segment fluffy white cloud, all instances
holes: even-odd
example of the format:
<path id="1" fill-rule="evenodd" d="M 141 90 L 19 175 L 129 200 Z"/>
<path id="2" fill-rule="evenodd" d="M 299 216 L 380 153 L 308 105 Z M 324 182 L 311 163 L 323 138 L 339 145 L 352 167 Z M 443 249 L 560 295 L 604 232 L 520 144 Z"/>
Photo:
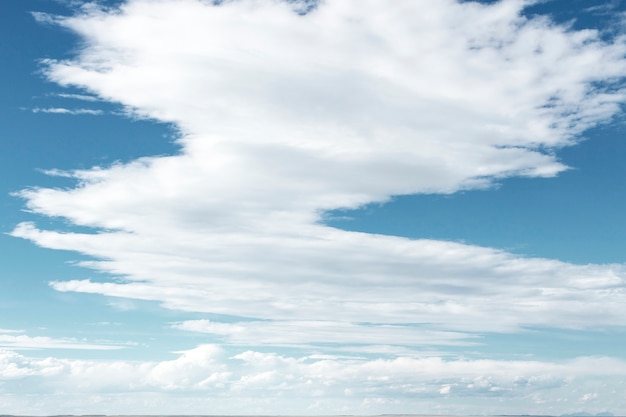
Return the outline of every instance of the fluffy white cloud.
<path id="1" fill-rule="evenodd" d="M 507 0 L 490 5 L 442 0 L 434 2 L 362 0 L 328 0 L 304 16 L 286 2 L 245 0 L 225 2 L 219 6 L 200 0 L 129 0 L 118 11 L 87 8 L 77 16 L 56 20 L 81 35 L 86 45 L 72 61 L 48 61 L 48 78 L 61 84 L 77 86 L 103 99 L 123 104 L 131 114 L 175 123 L 181 130 L 179 154 L 66 173 L 78 182 L 70 189 L 33 188 L 20 193 L 31 211 L 95 229 L 90 233 L 41 230 L 33 223 L 20 224 L 12 233 L 46 247 L 80 252 L 95 258 L 81 265 L 117 276 L 110 283 L 81 280 L 51 283 L 55 289 L 162 302 L 168 308 L 268 320 L 255 329 L 245 318 L 234 324 L 184 321 L 178 327 L 221 335 L 231 344 L 310 345 L 317 343 L 379 344 L 393 333 L 398 345 L 467 343 L 475 332 L 512 332 L 530 324 L 582 329 L 606 325 L 626 325 L 626 272 L 623 265 L 574 265 L 553 260 L 522 258 L 499 250 L 455 243 L 346 232 L 322 225 L 324 211 L 384 201 L 397 194 L 446 192 L 485 187 L 506 176 L 553 176 L 565 169 L 552 152 L 573 143 L 582 131 L 615 115 L 625 98 L 620 83 L 626 72 L 626 44 L 621 36 L 607 43 L 594 31 L 571 31 L 542 18 L 527 19 L 519 14 L 525 1 Z M 213 352 L 201 351 L 200 369 L 194 353 L 143 371 L 143 383 L 171 389 L 221 385 L 244 390 L 259 386 L 280 390 L 292 371 L 300 379 L 288 385 L 310 393 L 329 393 L 333 383 L 351 392 L 368 391 L 359 399 L 374 404 L 392 391 L 413 396 L 423 392 L 439 395 L 483 395 L 520 390 L 517 375 L 524 381 L 564 381 L 567 366 L 610 375 L 624 364 L 594 358 L 566 365 L 495 361 L 455 362 L 408 358 L 355 364 L 293 359 L 248 352 L 236 358 L 246 364 L 249 355 L 258 355 L 251 372 L 232 377 L 230 368 L 213 362 Z M 178 382 L 179 371 L 188 376 L 184 383 Z M 256 370 L 265 360 L 275 365 Z M 357 380 L 374 384 L 370 391 Z"/>
<path id="2" fill-rule="evenodd" d="M 465 412 L 480 410 L 515 410 L 516 404 L 525 404 L 525 410 L 546 410 L 540 400 L 560 398 L 572 401 L 548 410 L 557 413 L 569 411 L 579 403 L 589 403 L 591 397 L 579 394 L 589 387 L 585 385 L 599 376 L 616 383 L 617 392 L 596 394 L 593 398 L 606 406 L 615 406 L 618 396 L 625 394 L 623 384 L 619 387 L 619 380 L 626 371 L 626 362 L 604 358 L 585 358 L 564 362 L 470 360 L 443 360 L 439 358 L 413 358 L 381 359 L 294 357 L 251 351 L 247 351 L 231 356 L 217 346 L 205 345 L 178 354 L 177 358 L 160 362 L 96 361 L 28 357 L 0 349 L 0 398 L 3 402 L 3 411 L 11 413 L 21 400 L 5 393 L 15 386 L 27 386 L 20 398 L 32 401 L 33 395 L 54 385 L 58 393 L 38 396 L 34 402 L 50 406 L 44 413 L 65 412 L 98 413 L 153 413 L 198 412 L 203 404 L 214 406 L 211 411 L 236 410 L 244 414 L 257 412 L 276 413 L 318 411 L 323 413 L 337 412 L 347 405 L 352 408 L 351 413 L 371 413 L 401 409 L 417 409 L 436 413 L 434 399 L 474 396 L 475 401 L 466 405 Z M 225 405 L 234 395 L 238 398 L 236 407 Z M 451 405 L 438 410 L 452 413 L 456 407 Z M 500 399 L 506 400 L 506 405 L 497 405 Z"/>
<path id="3" fill-rule="evenodd" d="M 512 175 L 551 176 L 565 168 L 547 150 L 570 144 L 579 132 L 614 115 L 625 96 L 612 84 L 626 73 L 625 46 L 621 38 L 606 44 L 595 31 L 573 32 L 545 20 L 520 17 L 523 1 L 508 0 L 489 6 L 448 0 L 435 2 L 327 1 L 307 15 L 296 14 L 288 3 L 241 0 L 215 6 L 200 0 L 130 0 L 117 12 L 88 8 L 83 14 L 58 21 L 83 36 L 86 46 L 73 61 L 49 62 L 48 77 L 64 85 L 77 85 L 106 100 L 120 102 L 136 114 L 176 123 L 182 131 L 180 154 L 67 173 L 80 183 L 73 189 L 29 189 L 21 193 L 31 211 L 99 229 L 94 234 L 39 231 L 34 224 L 21 224 L 12 233 L 46 247 L 83 252 L 97 259 L 82 265 L 122 277 L 118 282 L 69 281 L 52 283 L 54 289 L 160 301 L 168 308 L 278 320 L 335 322 L 338 336 L 351 323 L 424 323 L 442 331 L 512 331 L 524 325 L 550 325 L 575 328 L 625 324 L 624 268 L 620 265 L 578 266 L 550 260 L 520 258 L 501 251 L 448 242 L 416 240 L 339 231 L 320 224 L 324 210 L 357 206 L 403 193 L 446 192 L 489 185 L 494 179 Z M 428 329 L 409 338 L 431 338 Z"/>

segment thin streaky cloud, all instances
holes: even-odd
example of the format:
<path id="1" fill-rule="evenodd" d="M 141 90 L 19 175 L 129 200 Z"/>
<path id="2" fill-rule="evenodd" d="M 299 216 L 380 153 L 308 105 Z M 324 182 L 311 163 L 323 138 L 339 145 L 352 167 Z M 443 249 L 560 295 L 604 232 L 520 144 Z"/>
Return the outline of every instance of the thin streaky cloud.
<path id="1" fill-rule="evenodd" d="M 42 336 L 30 336 L 22 334 L 18 335 L 4 334 L 0 334 L 0 348 L 5 349 L 23 350 L 42 349 L 67 349 L 90 350 L 111 350 L 124 349 L 126 346 L 111 344 L 101 344 L 85 342 L 71 338 L 53 338 Z"/>
<path id="2" fill-rule="evenodd" d="M 54 107 L 44 108 L 37 107 L 32 109 L 32 113 L 47 113 L 56 114 L 79 115 L 103 115 L 104 111 L 100 110 L 88 109 L 81 108 L 77 109 L 71 109 L 58 107 Z"/>
<path id="3" fill-rule="evenodd" d="M 94 96 L 82 94 L 81 94 L 56 93 L 58 94 L 54 94 L 55 97 L 59 97 L 62 98 L 79 100 L 84 101 L 88 101 L 93 102 L 100 101 L 102 100 Z"/>

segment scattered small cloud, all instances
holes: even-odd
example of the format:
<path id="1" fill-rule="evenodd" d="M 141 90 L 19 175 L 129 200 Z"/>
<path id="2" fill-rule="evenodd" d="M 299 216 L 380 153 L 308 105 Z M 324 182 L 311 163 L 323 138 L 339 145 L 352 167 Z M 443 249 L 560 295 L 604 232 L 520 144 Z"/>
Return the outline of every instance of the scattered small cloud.
<path id="1" fill-rule="evenodd" d="M 104 111 L 101 110 L 87 109 L 82 108 L 78 109 L 71 109 L 58 107 L 42 108 L 37 107 L 30 110 L 34 113 L 47 113 L 56 114 L 79 115 L 103 115 Z"/>
<path id="2" fill-rule="evenodd" d="M 584 394 L 581 398 L 580 397 L 581 401 L 586 402 L 592 400 L 594 400 L 598 398 L 598 394 L 596 393 L 586 393 L 588 394 Z"/>
<path id="3" fill-rule="evenodd" d="M 53 15 L 48 13 L 40 12 L 34 11 L 36 12 L 31 12 L 31 16 L 40 24 L 55 25 L 59 23 L 59 18 Z"/>
<path id="4" fill-rule="evenodd" d="M 79 100 L 93 102 L 101 101 L 101 99 L 95 96 L 88 95 L 82 94 L 75 94 L 61 93 L 57 93 L 53 96 L 62 98 Z"/>

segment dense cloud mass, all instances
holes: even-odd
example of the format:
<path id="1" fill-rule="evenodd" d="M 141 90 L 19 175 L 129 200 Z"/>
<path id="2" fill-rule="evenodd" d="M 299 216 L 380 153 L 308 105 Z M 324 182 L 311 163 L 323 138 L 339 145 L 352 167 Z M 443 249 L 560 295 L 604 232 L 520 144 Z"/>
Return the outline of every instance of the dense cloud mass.
<path id="1" fill-rule="evenodd" d="M 327 0 L 307 13 L 297 13 L 300 3 L 252 0 L 228 1 L 218 6 L 202 0 L 131 0 L 114 10 L 86 6 L 77 16 L 51 19 L 79 34 L 86 43 L 73 60 L 46 62 L 48 78 L 62 85 L 78 87 L 102 99 L 124 105 L 130 117 L 145 117 L 173 123 L 181 130 L 177 155 L 146 157 L 127 163 L 62 173 L 77 180 L 76 187 L 65 189 L 32 188 L 20 193 L 30 211 L 92 228 L 92 233 L 40 229 L 33 223 L 22 223 L 11 233 L 47 248 L 76 251 L 94 258 L 81 264 L 117 278 L 110 281 L 79 280 L 51 282 L 55 290 L 157 301 L 168 309 L 235 316 L 227 322 L 191 320 L 173 324 L 175 328 L 220 336 L 228 345 L 317 348 L 329 343 L 357 347 L 371 353 L 474 343 L 479 333 L 513 333 L 531 325 L 576 329 L 626 325 L 626 272 L 623 265 L 574 265 L 554 260 L 520 257 L 501 250 L 458 243 L 347 232 L 323 225 L 325 211 L 388 201 L 392 196 L 420 193 L 448 193 L 491 186 L 509 176 L 551 177 L 566 169 L 553 154 L 561 147 L 574 145 L 581 132 L 616 115 L 625 99 L 621 84 L 626 68 L 626 44 L 621 36 L 605 42 L 595 30 L 574 31 L 543 18 L 522 16 L 525 1 L 507 0 L 484 6 L 476 2 L 436 1 Z M 529 362 L 443 362 L 439 359 L 416 359 L 399 354 L 394 360 L 357 363 L 305 362 L 268 355 L 281 366 L 233 379 L 224 361 L 188 384 L 216 384 L 226 378 L 232 394 L 243 380 L 267 388 L 287 374 L 306 380 L 303 375 L 338 372 L 346 393 L 357 380 L 388 381 L 357 398 L 401 398 L 407 395 L 507 392 L 531 396 L 517 381 L 518 369 L 523 381 L 568 381 L 560 365 Z M 173 363 L 144 364 L 145 381 L 161 381 Z M 260 367 L 268 357 L 247 352 L 236 358 Z M 434 371 L 422 381 L 419 375 L 433 363 Z"/>

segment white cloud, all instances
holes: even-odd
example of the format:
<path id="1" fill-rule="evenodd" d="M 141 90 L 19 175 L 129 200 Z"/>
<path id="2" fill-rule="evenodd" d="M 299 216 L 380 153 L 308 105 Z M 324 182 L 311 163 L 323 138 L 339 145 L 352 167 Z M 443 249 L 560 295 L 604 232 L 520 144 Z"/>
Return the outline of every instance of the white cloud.
<path id="1" fill-rule="evenodd" d="M 328 321 L 254 321 L 231 323 L 212 322 L 208 320 L 190 320 L 172 325 L 178 329 L 216 335 L 222 337 L 225 343 L 243 346 L 259 346 L 263 345 L 280 346 L 301 346 L 332 343 L 332 348 L 336 349 L 337 345 L 369 345 L 371 350 L 375 350 L 381 353 L 386 352 L 390 346 L 422 346 L 445 345 L 472 345 L 471 335 L 461 333 L 436 331 L 411 326 L 393 325 L 373 325 Z"/>
<path id="2" fill-rule="evenodd" d="M 77 109 L 70 109 L 58 107 L 45 108 L 41 108 L 37 107 L 32 109 L 32 113 L 48 113 L 57 114 L 80 115 L 101 115 L 105 113 L 102 110 L 86 109 L 81 108 Z"/>
<path id="3" fill-rule="evenodd" d="M 86 101 L 95 102 L 95 101 L 99 101 L 101 100 L 97 97 L 89 95 L 81 94 L 80 94 L 59 93 L 54 95 L 57 97 L 71 99 Z"/>
<path id="4" fill-rule="evenodd" d="M 112 296 L 162 301 L 167 308 L 277 320 L 431 324 L 434 330 L 469 331 L 513 331 L 524 325 L 559 326 L 571 328 L 583 328 L 624 324 L 623 267 L 618 265 L 598 266 L 579 266 L 543 259 L 525 259 L 495 250 L 453 243 L 348 233 L 319 226 L 304 226 L 303 237 L 295 229 L 291 236 L 256 233 L 223 233 L 169 228 L 164 222 L 154 235 L 148 229 L 141 233 L 109 232 L 94 235 L 64 234 L 37 230 L 26 224 L 15 230 L 14 235 L 27 237 L 44 246 L 60 249 L 76 249 L 107 261 L 91 261 L 83 264 L 118 275 L 127 274 L 128 282 L 69 281 L 51 283 L 56 290 L 106 294 Z"/>
<path id="5" fill-rule="evenodd" d="M 282 3 L 231 2 L 217 8 L 195 0 L 151 2 L 136 0 L 124 5 L 121 13 L 93 12 L 63 21 L 90 41 L 75 62 L 50 62 L 49 78 L 64 84 L 77 84 L 104 98 L 135 107 L 136 112 L 176 123 L 187 133 L 179 140 L 183 151 L 176 156 L 141 159 L 128 164 L 71 173 L 81 184 L 73 190 L 35 189 L 21 192 L 31 211 L 113 231 L 87 235 L 41 231 L 29 224 L 20 225 L 13 233 L 47 247 L 80 251 L 104 260 L 83 264 L 124 277 L 123 283 L 57 282 L 51 285 L 59 291 L 78 291 L 162 301 L 166 307 L 271 319 L 363 321 L 378 323 L 428 323 L 447 330 L 509 331 L 526 324 L 578 327 L 625 323 L 623 266 L 576 266 L 549 260 L 518 258 L 503 252 L 453 243 L 348 233 L 316 224 L 322 210 L 356 206 L 402 193 L 445 192 L 489 184 L 493 178 L 511 175 L 553 175 L 564 167 L 538 148 L 565 145 L 583 129 L 614 114 L 623 94 L 591 87 L 591 82 L 608 81 L 625 72 L 624 44 L 602 44 L 594 32 L 568 32 L 545 21 L 519 18 L 520 2 L 509 1 L 488 7 L 470 3 L 438 2 L 436 6 L 404 1 L 390 7 L 379 2 L 327 2 L 310 15 L 298 16 Z"/>
<path id="6" fill-rule="evenodd" d="M 328 0 L 312 13 L 298 16 L 287 3 L 246 0 L 227 2 L 218 7 L 201 0 L 130 0 L 117 12 L 88 9 L 78 16 L 56 20 L 84 37 L 86 46 L 73 61 L 48 61 L 48 78 L 61 84 L 80 87 L 104 100 L 121 103 L 137 115 L 175 123 L 181 128 L 180 154 L 66 173 L 79 182 L 74 189 L 27 189 L 20 194 L 33 212 L 96 228 L 93 234 L 39 230 L 32 222 L 19 225 L 12 233 L 45 247 L 81 252 L 97 259 L 81 264 L 119 277 L 114 282 L 68 281 L 51 283 L 54 289 L 162 302 L 168 308 L 269 320 L 261 344 L 355 343 L 359 333 L 363 343 L 379 344 L 394 323 L 399 340 L 415 345 L 429 339 L 444 344 L 454 341 L 458 332 L 513 332 L 526 325 L 580 328 L 626 324 L 626 293 L 624 265 L 574 265 L 553 260 L 520 257 L 495 249 L 431 240 L 416 240 L 341 231 L 321 225 L 324 211 L 385 201 L 395 194 L 444 193 L 489 186 L 507 176 L 551 177 L 566 169 L 552 153 L 560 147 L 573 144 L 581 132 L 616 115 L 625 98 L 619 82 L 626 72 L 624 38 L 606 44 L 595 31 L 572 32 L 545 20 L 520 17 L 525 1 L 509 0 L 487 6 L 475 3 L 360 0 Z M 250 324 L 212 324 L 210 330 L 235 344 L 254 343 Z M 513 381 L 463 381 L 464 386 L 451 384 L 449 393 L 512 388 Z M 270 384 L 279 377 L 266 372 L 238 382 Z M 307 331 L 279 334 L 278 327 L 307 323 Z M 403 367 L 400 357 L 397 362 L 373 363 L 368 367 Z M 424 324 L 413 333 L 401 324 Z M 359 323 L 370 323 L 377 330 L 364 330 Z M 488 361 L 470 366 L 500 366 Z M 453 366 L 437 365 L 442 373 Z M 439 396 L 440 380 L 432 388 Z"/>
<path id="7" fill-rule="evenodd" d="M 78 340 L 74 338 L 54 338 L 42 336 L 29 336 L 24 334 L 16 335 L 2 333 L 23 333 L 20 331 L 0 331 L 0 348 L 20 350 L 39 349 L 70 349 L 93 350 L 113 350 L 125 348 L 123 346 L 114 344 L 92 343 L 82 340 Z"/>
<path id="8" fill-rule="evenodd" d="M 586 402 L 592 400 L 594 400 L 598 398 L 598 394 L 596 393 L 585 393 L 580 399 L 581 401 Z"/>
<path id="9" fill-rule="evenodd" d="M 106 401 L 82 404 L 81 411 L 115 414 L 123 410 L 127 413 L 152 412 L 171 413 L 176 411 L 197 413 L 204 398 L 218 399 L 216 411 L 228 409 L 223 404 L 236 395 L 239 404 L 234 408 L 244 414 L 260 411 L 272 413 L 296 411 L 295 404 L 300 404 L 300 412 L 321 402 L 323 413 L 332 412 L 347 404 L 353 407 L 352 413 L 402 409 L 418 409 L 434 413 L 432 398 L 474 396 L 478 401 L 466 405 L 466 412 L 485 410 L 484 405 L 506 399 L 503 404 L 492 406 L 492 410 L 507 411 L 525 402 L 526 410 L 540 410 L 541 406 L 530 398 L 537 393 L 552 398 L 579 399 L 581 390 L 590 381 L 596 381 L 598 375 L 617 381 L 626 371 L 625 362 L 604 358 L 584 358 L 563 362 L 507 361 L 419 358 L 375 359 L 294 357 L 251 351 L 247 351 L 231 356 L 217 346 L 204 345 L 178 354 L 176 358 L 160 362 L 75 360 L 54 358 L 32 358 L 8 351 L 0 351 L 0 379 L 5 390 L 29 382 L 23 396 L 27 398 L 49 386 L 56 386 L 58 393 L 49 397 L 64 396 L 47 413 L 59 412 L 61 403 L 67 413 L 74 397 L 101 395 Z M 603 406 L 612 407 L 620 402 L 614 397 L 597 395 Z M 0 392 L 5 412 L 12 412 L 10 405 L 17 400 Z M 568 411 L 568 404 L 562 404 L 551 410 L 557 413 Z M 129 404 L 129 398 L 136 398 L 137 402 Z M 455 410 L 452 404 L 445 412 Z M 152 401 L 143 403 L 147 395 Z M 385 399 L 384 405 L 376 399 Z"/>

